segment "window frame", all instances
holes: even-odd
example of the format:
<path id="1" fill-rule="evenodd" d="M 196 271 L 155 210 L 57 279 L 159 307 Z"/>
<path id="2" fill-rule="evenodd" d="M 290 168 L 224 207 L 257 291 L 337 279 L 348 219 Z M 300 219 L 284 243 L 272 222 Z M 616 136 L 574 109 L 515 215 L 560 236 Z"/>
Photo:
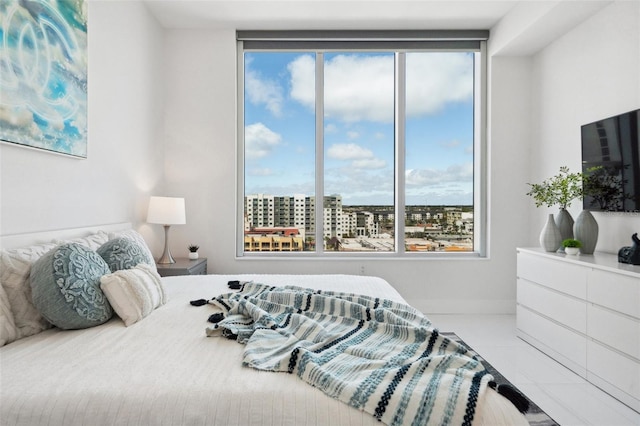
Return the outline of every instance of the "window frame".
<path id="1" fill-rule="evenodd" d="M 236 197 L 236 259 L 327 259 L 331 258 L 419 259 L 481 259 L 489 257 L 488 225 L 488 168 L 487 135 L 487 42 L 489 34 L 488 30 L 380 31 L 237 31 L 237 78 Z M 323 245 L 316 243 L 323 241 L 324 209 L 318 207 L 318 200 L 324 200 L 324 183 L 322 178 L 324 171 L 324 115 L 315 113 L 315 201 L 315 231 L 316 247 L 314 251 L 280 252 L 245 252 L 244 233 L 245 173 L 244 114 L 244 53 L 248 51 L 285 51 L 316 52 L 315 94 L 324 92 L 324 52 L 360 52 L 369 50 L 393 52 L 395 57 L 395 74 L 405 76 L 399 79 L 395 77 L 394 140 L 395 159 L 394 172 L 395 251 L 389 252 L 355 252 L 325 251 Z M 473 177 L 474 250 L 469 252 L 412 252 L 404 250 L 405 234 L 405 218 L 400 206 L 405 210 L 405 114 L 406 52 L 453 51 L 476 52 L 474 70 Z M 324 111 L 323 96 L 316 96 L 316 111 Z"/>

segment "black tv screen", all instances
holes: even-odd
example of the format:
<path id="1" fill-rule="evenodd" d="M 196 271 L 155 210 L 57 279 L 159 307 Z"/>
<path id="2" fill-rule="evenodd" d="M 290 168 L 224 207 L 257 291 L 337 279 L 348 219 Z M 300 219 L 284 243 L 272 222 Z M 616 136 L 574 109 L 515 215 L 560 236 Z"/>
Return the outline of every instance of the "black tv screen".
<path id="1" fill-rule="evenodd" d="M 581 126 L 582 154 L 582 172 L 590 176 L 584 184 L 585 194 L 583 201 L 583 209 L 598 211 L 627 212 L 640 212 L 640 109 L 621 114 Z"/>

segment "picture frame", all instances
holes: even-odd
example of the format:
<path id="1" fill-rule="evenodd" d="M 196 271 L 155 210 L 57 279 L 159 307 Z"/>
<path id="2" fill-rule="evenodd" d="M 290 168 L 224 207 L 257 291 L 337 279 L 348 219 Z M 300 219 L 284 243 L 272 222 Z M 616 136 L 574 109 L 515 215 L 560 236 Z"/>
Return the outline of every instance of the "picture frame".
<path id="1" fill-rule="evenodd" d="M 80 158 L 87 158 L 87 71 L 88 67 L 87 42 L 87 3 L 83 0 L 31 0 L 0 2 L 0 27 L 3 35 L 0 39 L 0 141 L 7 143 Z"/>

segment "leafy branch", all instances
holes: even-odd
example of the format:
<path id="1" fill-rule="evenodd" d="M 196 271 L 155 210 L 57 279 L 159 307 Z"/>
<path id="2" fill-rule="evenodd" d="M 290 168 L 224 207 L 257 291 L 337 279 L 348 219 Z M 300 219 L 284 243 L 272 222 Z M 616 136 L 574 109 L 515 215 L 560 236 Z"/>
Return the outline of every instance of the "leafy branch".
<path id="1" fill-rule="evenodd" d="M 537 208 L 545 204 L 548 208 L 557 204 L 561 209 L 565 209 L 570 206 L 573 200 L 582 198 L 584 194 L 582 183 L 585 177 L 582 173 L 574 173 L 570 172 L 568 167 L 561 166 L 558 174 L 540 183 L 535 184 L 527 183 L 531 188 L 527 195 L 533 197 Z"/>

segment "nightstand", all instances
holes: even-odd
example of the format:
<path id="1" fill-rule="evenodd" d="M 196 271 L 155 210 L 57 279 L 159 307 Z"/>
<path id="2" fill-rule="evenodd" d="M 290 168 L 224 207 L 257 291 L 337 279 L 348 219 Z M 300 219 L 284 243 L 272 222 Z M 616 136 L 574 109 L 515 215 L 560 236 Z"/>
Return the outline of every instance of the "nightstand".
<path id="1" fill-rule="evenodd" d="M 176 263 L 170 264 L 156 264 L 158 275 L 163 276 L 194 275 L 203 275 L 207 274 L 207 258 L 200 258 L 195 260 L 191 260 L 187 258 L 175 258 Z"/>

